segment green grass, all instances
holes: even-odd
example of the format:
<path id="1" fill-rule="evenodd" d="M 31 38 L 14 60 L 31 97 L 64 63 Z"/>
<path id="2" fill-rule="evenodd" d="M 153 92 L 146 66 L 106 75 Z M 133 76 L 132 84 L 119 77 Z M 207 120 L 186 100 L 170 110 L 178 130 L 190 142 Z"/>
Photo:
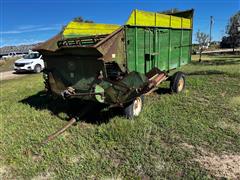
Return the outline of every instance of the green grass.
<path id="1" fill-rule="evenodd" d="M 20 58 L 18 57 L 13 57 L 9 58 L 5 60 L 0 60 L 0 72 L 10 71 L 13 70 L 13 66 L 15 61 Z"/>
<path id="2" fill-rule="evenodd" d="M 62 135 L 45 146 L 38 145 L 46 136 L 63 126 L 66 122 L 68 112 L 64 102 L 59 100 L 53 101 L 40 92 L 44 89 L 41 75 L 29 75 L 20 79 L 5 81 L 1 82 L 1 100 L 0 109 L 1 119 L 0 158 L 2 178 L 9 179 L 15 178 L 20 179 L 40 178 L 67 179 L 87 179 L 122 178 L 127 179 L 134 178 L 151 178 L 158 179 L 163 178 L 172 179 L 187 178 L 206 179 L 215 177 L 212 173 L 201 166 L 193 159 L 201 153 L 198 148 L 217 154 L 225 153 L 234 154 L 240 154 L 240 140 L 239 136 L 240 114 L 240 58 L 236 56 L 203 56 L 203 63 L 194 62 L 180 69 L 187 74 L 187 86 L 185 92 L 178 94 L 169 94 L 162 91 L 155 92 L 145 98 L 145 107 L 140 116 L 132 122 L 118 115 L 114 116 L 112 111 L 86 117 L 80 120 L 77 125 L 70 128 Z M 168 87 L 169 81 L 160 85 L 162 90 Z M 182 144 L 188 144 L 196 149 L 187 148 Z"/>

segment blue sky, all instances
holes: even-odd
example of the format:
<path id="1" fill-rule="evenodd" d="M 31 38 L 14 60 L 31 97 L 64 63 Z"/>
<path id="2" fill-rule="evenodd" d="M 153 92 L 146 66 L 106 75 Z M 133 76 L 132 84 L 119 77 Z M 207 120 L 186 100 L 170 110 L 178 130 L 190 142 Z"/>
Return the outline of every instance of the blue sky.
<path id="1" fill-rule="evenodd" d="M 0 0 L 0 18 L 1 22 L 0 33 L 0 46 L 25 44 L 29 44 L 47 40 L 49 38 L 58 33 L 63 25 L 65 25 L 75 17 L 81 16 L 85 19 L 93 20 L 97 23 L 124 24 L 133 9 L 137 9 L 156 12 L 173 8 L 177 8 L 183 10 L 194 8 L 195 10 L 194 25 L 194 33 L 199 29 L 204 32 L 209 33 L 209 28 L 210 16 L 214 16 L 213 35 L 213 40 L 220 40 L 225 32 L 225 28 L 229 18 L 240 9 L 240 0 L 172 0 L 115 0 L 67 0 L 37 0 L 39 1 L 31 0 Z"/>

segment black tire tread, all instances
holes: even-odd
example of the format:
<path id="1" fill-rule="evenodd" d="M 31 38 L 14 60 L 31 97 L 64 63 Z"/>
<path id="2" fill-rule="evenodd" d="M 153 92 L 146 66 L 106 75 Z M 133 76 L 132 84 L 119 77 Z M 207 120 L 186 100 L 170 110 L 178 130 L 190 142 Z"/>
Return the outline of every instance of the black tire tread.
<path id="1" fill-rule="evenodd" d="M 133 119 L 134 115 L 133 114 L 133 102 L 131 102 L 131 103 L 127 105 L 124 109 L 124 115 L 129 119 Z M 140 97 L 142 101 L 142 109 L 144 105 L 144 95 L 141 95 Z"/>
<path id="2" fill-rule="evenodd" d="M 182 91 L 185 89 L 185 75 L 184 73 L 179 71 L 180 72 L 176 72 L 171 78 L 170 84 L 170 88 L 171 92 L 178 93 L 179 93 L 178 90 L 178 83 L 181 78 L 183 78 L 184 82 L 184 85 Z"/>
<path id="3" fill-rule="evenodd" d="M 34 72 L 36 73 L 40 73 L 42 70 L 42 66 L 40 64 L 36 64 L 34 68 Z M 36 67 L 39 66 L 40 68 L 40 72 L 37 72 Z"/>

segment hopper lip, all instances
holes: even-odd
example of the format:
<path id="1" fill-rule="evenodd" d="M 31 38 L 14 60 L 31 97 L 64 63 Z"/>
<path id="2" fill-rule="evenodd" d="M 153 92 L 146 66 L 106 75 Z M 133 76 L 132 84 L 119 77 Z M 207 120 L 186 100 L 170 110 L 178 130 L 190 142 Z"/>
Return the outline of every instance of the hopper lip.
<path id="1" fill-rule="evenodd" d="M 123 29 L 123 26 L 120 27 L 116 30 L 104 38 L 96 44 L 93 46 L 91 47 L 98 48 L 100 46 L 106 41 L 115 35 Z"/>
<path id="2" fill-rule="evenodd" d="M 192 8 L 190 9 L 189 9 L 181 11 L 170 13 L 161 13 L 164 14 L 173 15 L 181 13 L 185 13 L 189 12 L 190 13 L 194 13 L 194 9 Z"/>
<path id="3" fill-rule="evenodd" d="M 123 29 L 123 26 L 120 26 L 119 28 L 110 34 L 93 35 L 89 36 L 79 37 L 80 38 L 89 38 L 95 36 L 107 36 L 104 38 L 96 44 L 91 46 L 67 46 L 59 47 L 56 49 L 52 50 L 44 48 L 40 48 L 36 47 L 35 49 L 38 51 L 43 52 L 43 51 L 52 53 L 57 52 L 59 52 L 64 49 L 70 49 L 81 48 L 88 49 L 86 48 L 92 49 L 96 49 L 109 39 L 119 32 Z M 64 38 L 58 41 L 57 42 L 64 40 L 70 40 L 79 39 L 77 38 Z M 101 51 L 100 53 L 102 54 Z"/>

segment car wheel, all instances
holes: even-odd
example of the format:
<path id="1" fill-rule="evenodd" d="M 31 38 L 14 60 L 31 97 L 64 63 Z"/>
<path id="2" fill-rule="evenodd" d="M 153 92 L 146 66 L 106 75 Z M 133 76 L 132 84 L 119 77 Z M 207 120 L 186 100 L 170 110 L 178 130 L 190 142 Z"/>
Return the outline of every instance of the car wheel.
<path id="1" fill-rule="evenodd" d="M 181 72 L 177 72 L 172 76 L 170 84 L 170 88 L 171 92 L 179 93 L 180 92 L 184 90 L 185 88 L 185 77 L 184 73 Z"/>
<path id="2" fill-rule="evenodd" d="M 143 108 L 144 96 L 145 95 L 141 95 L 141 96 L 136 98 L 134 101 L 129 104 L 124 108 L 124 112 L 125 116 L 129 119 L 131 119 L 135 117 L 139 116 L 139 115 Z"/>
<path id="3" fill-rule="evenodd" d="M 36 66 L 35 64 L 34 71 L 35 73 L 39 73 L 43 70 L 42 69 L 41 65 L 37 64 Z"/>

